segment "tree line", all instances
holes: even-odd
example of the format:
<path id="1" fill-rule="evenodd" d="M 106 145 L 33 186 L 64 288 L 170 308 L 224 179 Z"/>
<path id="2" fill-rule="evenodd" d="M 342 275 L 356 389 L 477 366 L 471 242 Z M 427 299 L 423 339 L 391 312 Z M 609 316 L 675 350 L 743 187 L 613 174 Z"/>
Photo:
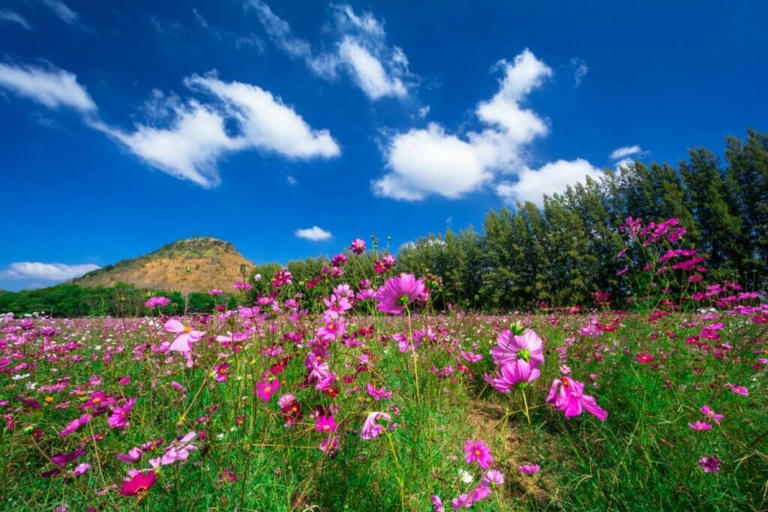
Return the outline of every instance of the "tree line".
<path id="1" fill-rule="evenodd" d="M 471 226 L 457 233 L 449 229 L 443 234 L 430 234 L 398 250 L 396 271 L 413 273 L 440 283 L 440 289 L 433 294 L 436 308 L 452 305 L 482 310 L 527 309 L 538 305 L 559 306 L 594 304 L 595 293 L 609 294 L 613 305 L 621 305 L 631 291 L 617 274 L 627 263 L 616 258 L 626 243 L 618 228 L 629 216 L 657 223 L 673 217 L 688 231 L 683 244 L 705 256 L 710 279 L 735 281 L 748 290 L 765 291 L 768 275 L 768 136 L 750 129 L 745 140 L 728 136 L 723 162 L 711 151 L 700 147 L 689 151 L 688 159 L 677 164 L 632 162 L 614 171 L 608 169 L 599 180 L 589 179 L 551 197 L 545 196 L 541 208 L 530 202 L 487 212 L 480 232 Z M 284 267 L 294 276 L 291 283 L 283 289 L 283 296 L 295 297 L 309 307 L 328 294 L 335 283 L 346 282 L 355 287 L 366 278 L 375 284 L 382 279 L 374 271 L 374 263 L 387 252 L 373 236 L 368 250 L 359 256 L 345 250 L 344 275 L 333 279 L 331 259 L 323 257 L 292 261 L 285 265 L 270 263 L 256 266 L 249 282 L 250 291 L 216 299 L 204 293 L 154 292 L 172 299 L 164 313 L 211 312 L 217 303 L 232 307 L 270 293 L 272 277 Z M 63 316 L 144 314 L 147 292 L 122 283 L 113 287 L 82 288 L 66 284 L 40 290 L 0 293 L 0 312 L 28 313 L 34 310 Z"/>

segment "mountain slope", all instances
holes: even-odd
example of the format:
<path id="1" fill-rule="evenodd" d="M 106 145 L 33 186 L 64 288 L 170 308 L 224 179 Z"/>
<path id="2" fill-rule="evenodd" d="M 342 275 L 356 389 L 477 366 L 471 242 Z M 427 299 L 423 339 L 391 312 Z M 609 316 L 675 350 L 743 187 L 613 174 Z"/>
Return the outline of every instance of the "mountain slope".
<path id="1" fill-rule="evenodd" d="M 253 265 L 238 252 L 231 243 L 213 238 L 205 237 L 178 240 L 148 254 L 116 263 L 88 273 L 71 282 L 80 286 L 109 286 L 119 282 L 129 283 L 139 288 L 174 290 L 185 292 L 198 291 L 202 292 L 215 288 L 231 292 L 233 282 L 243 279 L 242 269 L 249 275 Z"/>

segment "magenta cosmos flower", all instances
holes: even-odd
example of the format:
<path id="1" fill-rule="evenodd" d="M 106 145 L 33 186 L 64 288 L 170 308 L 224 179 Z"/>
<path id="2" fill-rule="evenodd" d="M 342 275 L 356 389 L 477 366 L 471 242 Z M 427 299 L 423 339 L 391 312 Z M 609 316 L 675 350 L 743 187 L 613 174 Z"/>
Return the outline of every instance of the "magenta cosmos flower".
<path id="1" fill-rule="evenodd" d="M 423 295 L 426 290 L 423 279 L 416 279 L 413 274 L 402 274 L 388 279 L 385 283 L 376 293 L 376 299 L 378 302 L 378 309 L 383 312 L 393 314 L 400 314 L 407 305 Z"/>
<path id="2" fill-rule="evenodd" d="M 463 448 L 465 456 L 465 461 L 469 464 L 477 461 L 481 468 L 486 469 L 492 464 L 494 459 L 491 454 L 489 446 L 482 440 L 477 440 L 467 439 Z"/>
<path id="3" fill-rule="evenodd" d="M 705 473 L 718 473 L 720 470 L 721 461 L 714 457 L 703 457 L 698 461 L 698 464 L 702 469 Z"/>
<path id="4" fill-rule="evenodd" d="M 707 405 L 705 404 L 700 409 L 703 414 L 708 417 L 712 419 L 712 421 L 718 425 L 720 425 L 720 421 L 724 418 L 724 414 L 719 414 L 717 413 Z"/>
<path id="5" fill-rule="evenodd" d="M 584 384 L 574 379 L 567 377 L 563 377 L 553 381 L 551 389 L 546 401 L 553 404 L 555 408 L 564 411 L 566 418 L 580 415 L 584 409 L 595 416 L 601 421 L 605 421 L 607 417 L 608 413 L 597 405 L 594 397 L 583 394 Z"/>
<path id="6" fill-rule="evenodd" d="M 350 249 L 356 254 L 360 254 L 365 251 L 366 245 L 365 241 L 359 238 L 356 238 L 356 239 L 352 241 L 350 245 Z"/>
<path id="7" fill-rule="evenodd" d="M 535 368 L 541 365 L 544 361 L 543 352 L 543 345 L 542 341 L 534 331 L 530 329 L 526 330 L 522 335 L 515 335 L 508 329 L 506 329 L 497 336 L 497 343 L 491 352 L 495 363 L 500 366 L 506 363 L 512 363 L 519 360 L 529 363 Z"/>
<path id="8" fill-rule="evenodd" d="M 156 483 L 157 477 L 154 471 L 147 472 L 142 472 L 138 473 L 130 480 L 123 482 L 120 494 L 123 496 L 134 496 L 148 491 Z"/>
<path id="9" fill-rule="evenodd" d="M 266 402 L 270 401 L 272 396 L 279 391 L 280 387 L 279 379 L 273 376 L 269 376 L 256 384 L 254 391 L 254 394 L 258 395 L 261 398 Z"/>
<path id="10" fill-rule="evenodd" d="M 178 334 L 177 337 L 168 349 L 170 351 L 176 351 L 184 353 L 188 353 L 191 352 L 191 348 L 190 343 L 195 342 L 200 340 L 204 334 L 204 332 L 195 330 L 188 326 L 184 326 L 178 319 L 169 319 L 164 326 L 164 329 L 169 332 Z"/>

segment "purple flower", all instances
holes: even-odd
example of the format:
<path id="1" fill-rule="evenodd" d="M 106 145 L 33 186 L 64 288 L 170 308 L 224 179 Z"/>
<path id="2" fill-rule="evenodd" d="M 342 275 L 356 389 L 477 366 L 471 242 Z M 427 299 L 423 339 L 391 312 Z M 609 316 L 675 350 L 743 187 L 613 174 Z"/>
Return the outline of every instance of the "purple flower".
<path id="1" fill-rule="evenodd" d="M 690 423 L 688 424 L 691 429 L 699 431 L 712 429 L 712 425 L 711 424 L 699 421 L 694 422 L 696 423 Z"/>
<path id="2" fill-rule="evenodd" d="M 702 457 L 698 462 L 698 464 L 702 469 L 705 473 L 718 473 L 720 470 L 721 461 L 714 457 L 710 457 Z"/>

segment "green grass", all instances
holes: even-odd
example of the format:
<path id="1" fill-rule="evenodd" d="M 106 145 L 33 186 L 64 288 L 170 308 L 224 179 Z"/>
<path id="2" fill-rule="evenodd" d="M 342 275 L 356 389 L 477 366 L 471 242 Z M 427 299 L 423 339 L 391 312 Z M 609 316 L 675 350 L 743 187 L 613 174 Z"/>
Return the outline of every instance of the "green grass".
<path id="1" fill-rule="evenodd" d="M 332 342 L 328 363 L 338 377 L 339 396 L 333 398 L 302 384 L 307 374 L 303 362 L 307 349 L 285 341 L 283 355 L 293 356 L 280 375 L 281 390 L 268 404 L 252 393 L 255 380 L 279 358 L 267 359 L 261 349 L 278 344 L 286 331 L 303 332 L 305 341 L 320 324 L 312 317 L 289 323 L 281 315 L 258 319 L 258 329 L 236 356 L 229 355 L 230 378 L 221 384 L 209 376 L 223 349 L 213 340 L 195 344 L 195 366 L 187 369 L 180 356 L 166 364 L 167 354 L 134 351 L 137 346 L 156 345 L 173 337 L 139 320 L 37 320 L 37 324 L 55 326 L 57 333 L 50 338 L 60 347 L 74 339 L 82 344 L 74 350 L 58 352 L 38 336 L 14 347 L 25 331 L 5 332 L 2 358 L 21 353 L 6 368 L 28 361 L 28 370 L 0 374 L 0 393 L 11 402 L 0 413 L 13 416 L 15 428 L 0 433 L 0 496 L 6 510 L 51 510 L 64 503 L 72 510 L 290 510 L 430 510 L 430 496 L 438 494 L 449 511 L 451 498 L 474 488 L 483 473 L 478 466 L 464 463 L 462 447 L 467 438 L 482 438 L 491 446 L 496 468 L 503 472 L 506 483 L 472 508 L 476 510 L 766 510 L 768 426 L 766 370 L 751 367 L 766 348 L 764 325 L 748 323 L 748 318 L 724 316 L 723 340 L 733 348 L 720 360 L 685 343 L 686 337 L 699 333 L 700 326 L 683 327 L 684 315 L 671 315 L 652 325 L 643 314 L 619 318 L 617 329 L 593 340 L 576 334 L 588 316 L 561 316 L 553 326 L 548 315 L 530 316 L 527 323 L 543 338 L 546 351 L 541 377 L 526 390 L 531 416 L 530 428 L 523 413 L 522 394 L 505 395 L 485 385 L 482 375 L 495 369 L 489 353 L 498 330 L 517 318 L 464 314 L 413 318 L 413 330 L 427 324 L 440 332 L 437 341 L 418 347 L 418 400 L 413 356 L 400 353 L 395 342 L 381 336 L 409 332 L 405 318 L 350 318 L 348 333 L 373 321 L 376 334 L 360 339 L 369 349 Z M 569 420 L 544 401 L 553 378 L 559 376 L 557 347 L 574 337 L 567 359 L 573 375 L 610 415 L 604 424 L 587 413 Z M 192 430 L 206 432 L 186 461 L 161 468 L 157 483 L 142 499 L 120 496 L 116 490 L 130 467 L 146 468 L 171 440 Z M 57 432 L 83 412 L 76 408 L 97 388 L 111 395 L 137 397 L 127 430 L 109 429 L 102 415 L 71 436 L 61 438 Z M 39 474 L 54 467 L 46 457 L 76 448 L 79 442 L 88 442 L 87 454 L 77 461 L 91 463 L 91 469 L 76 479 L 61 473 L 45 479 Z M 337 407 L 339 449 L 334 455 L 317 448 L 326 435 L 315 431 L 309 415 L 316 406 Z M 363 440 L 358 433 L 368 411 L 387 411 L 398 426 L 376 439 Z M 303 409 L 303 418 L 294 428 L 285 428 L 276 401 L 282 393 L 294 393 Z M 694 432 L 687 423 L 705 419 L 698 409 L 705 403 L 726 416 L 719 428 Z M 160 439 L 163 445 L 137 463 L 125 464 L 115 457 L 136 445 Z M 394 392 L 392 401 L 374 402 L 364 391 L 367 382 Z M 702 456 L 715 456 L 723 462 L 719 474 L 705 474 L 696 463 Z M 236 325 L 193 325 L 210 335 L 243 328 L 239 319 Z M 441 379 L 430 370 L 460 363 L 468 368 Z M 39 391 L 65 375 L 72 379 L 60 393 Z M 374 366 L 360 373 L 354 370 L 363 351 L 370 354 Z M 531 476 L 519 474 L 517 466 L 528 463 L 541 464 L 541 472 Z M 459 348 L 484 355 L 479 363 L 470 363 L 458 357 Z M 25 407 L 13 397 L 19 394 L 45 404 L 38 410 Z M 739 396 L 724 386 L 729 383 L 748 387 L 750 397 Z M 657 357 L 647 365 L 634 360 L 640 351 Z M 234 484 L 220 478 L 224 468 L 239 476 Z M 468 485 L 459 479 L 459 470 L 469 471 L 475 481 Z M 106 434 L 102 441 L 90 442 L 91 429 Z M 87 385 L 93 374 L 103 377 L 101 386 Z M 123 389 L 116 382 L 127 374 L 133 381 Z M 173 380 L 188 390 L 184 395 L 170 386 Z M 607 312 L 600 320 L 607 325 L 615 316 Z M 56 409 L 54 405 L 69 401 L 68 408 Z M 16 380 L 10 377 L 27 373 L 31 376 Z"/>

